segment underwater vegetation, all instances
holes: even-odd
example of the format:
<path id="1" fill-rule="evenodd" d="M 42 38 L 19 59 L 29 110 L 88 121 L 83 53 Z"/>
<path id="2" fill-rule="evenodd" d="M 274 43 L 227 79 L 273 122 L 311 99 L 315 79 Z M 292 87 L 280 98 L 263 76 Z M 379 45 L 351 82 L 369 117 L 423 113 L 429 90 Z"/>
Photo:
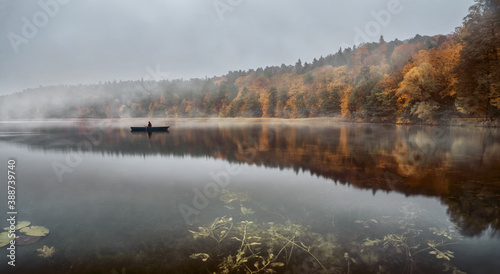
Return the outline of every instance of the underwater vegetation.
<path id="1" fill-rule="evenodd" d="M 454 252 L 449 248 L 462 239 L 453 226 L 426 227 L 427 222 L 421 219 L 418 208 L 408 202 L 402 205 L 397 216 L 383 216 L 366 219 L 350 220 L 351 224 L 343 226 L 333 222 L 331 228 L 327 231 L 317 232 L 314 223 L 304 224 L 286 220 L 282 222 L 265 222 L 253 213 L 259 208 L 254 208 L 258 203 L 252 200 L 247 194 L 225 191 L 220 197 L 227 211 L 225 216 L 215 218 L 211 223 L 199 225 L 197 229 L 189 230 L 193 240 L 202 242 L 197 247 L 202 249 L 190 255 L 190 259 L 200 261 L 207 272 L 212 273 L 366 273 L 428 273 L 432 272 L 449 273 L 464 273 L 452 264 Z M 235 204 L 239 203 L 239 209 Z"/>
<path id="2" fill-rule="evenodd" d="M 438 265 L 442 265 L 441 271 L 445 273 L 463 273 L 449 263 L 454 257 L 453 252 L 446 249 L 447 246 L 458 243 L 461 238 L 456 232 L 454 227 L 431 227 L 425 228 L 417 225 L 420 221 L 418 211 L 412 204 L 406 203 L 400 209 L 401 216 L 383 216 L 379 221 L 372 219 L 366 221 L 356 220 L 355 223 L 362 225 L 363 230 L 367 230 L 365 233 L 361 232 L 357 239 L 359 240 L 351 243 L 349 248 L 361 259 L 360 262 L 374 267 L 378 264 L 379 270 L 390 269 L 400 269 L 405 273 L 410 273 L 421 272 L 425 269 L 432 269 Z M 380 237 L 362 239 L 362 234 L 380 235 Z M 371 228 L 366 224 L 371 224 L 379 226 Z"/>
<path id="3" fill-rule="evenodd" d="M 315 244 L 312 237 L 306 233 L 306 229 L 302 226 L 289 223 L 282 225 L 272 223 L 262 224 L 257 224 L 251 221 L 242 221 L 236 224 L 233 224 L 232 218 L 222 217 L 215 219 L 213 223 L 205 227 L 199 227 L 199 231 L 190 231 L 193 235 L 195 239 L 204 238 L 210 238 L 214 240 L 219 244 L 230 234 L 231 236 L 224 245 L 218 246 L 212 252 L 206 253 L 196 253 L 191 255 L 190 258 L 195 259 L 200 259 L 205 262 L 212 260 L 216 265 L 215 270 L 219 273 L 276 273 L 275 269 L 283 267 L 287 263 L 289 263 L 296 253 L 304 253 L 312 257 L 321 266 L 321 262 L 315 258 L 311 251 Z M 234 252 L 230 252 L 224 255 L 223 250 L 234 249 Z"/>
<path id="4" fill-rule="evenodd" d="M 0 247 L 2 247 L 8 245 L 11 239 L 8 237 L 9 233 L 7 232 L 3 232 L 1 233 L 0 234 Z"/>
<path id="5" fill-rule="evenodd" d="M 29 221 L 20 221 L 22 222 L 18 222 L 12 229 L 9 227 L 4 227 L 4 230 L 6 230 L 6 232 L 1 232 L 0 235 L 0 247 L 2 247 L 8 245 L 12 239 L 12 238 L 8 236 L 12 233 L 7 231 L 12 230 L 14 231 L 19 230 L 28 226 L 31 224 Z M 16 238 L 16 243 L 18 243 L 19 244 L 17 239 Z M 25 241 L 21 241 L 21 245 L 23 242 Z"/>
<path id="6" fill-rule="evenodd" d="M 32 223 L 29 221 L 20 221 L 19 223 L 18 221 L 14 229 L 14 230 L 18 230 L 28 226 Z M 8 230 L 11 228 L 9 227 L 4 227 L 4 230 Z"/>
<path id="7" fill-rule="evenodd" d="M 39 241 L 43 237 L 49 235 L 49 229 L 45 227 L 32 225 L 30 221 L 19 221 L 16 226 L 10 227 L 4 227 L 5 232 L 0 233 L 0 247 L 7 245 L 14 238 L 9 238 L 9 235 L 14 235 L 14 231 L 16 237 L 15 239 L 16 245 L 27 245 L 35 243 Z M 38 252 L 40 252 L 39 256 L 47 258 L 52 256 L 55 251 L 54 247 L 49 248 L 44 245 L 43 249 L 37 249 Z"/>
<path id="8" fill-rule="evenodd" d="M 55 248 L 54 247 L 50 247 L 50 248 L 45 245 L 40 250 L 40 248 L 36 250 L 39 252 L 38 256 L 42 257 L 47 258 L 51 257 L 55 252 Z"/>
<path id="9" fill-rule="evenodd" d="M 29 236 L 38 236 L 42 237 L 47 235 L 49 232 L 50 231 L 46 228 L 42 226 L 27 226 L 20 229 L 20 232 L 22 232 Z"/>

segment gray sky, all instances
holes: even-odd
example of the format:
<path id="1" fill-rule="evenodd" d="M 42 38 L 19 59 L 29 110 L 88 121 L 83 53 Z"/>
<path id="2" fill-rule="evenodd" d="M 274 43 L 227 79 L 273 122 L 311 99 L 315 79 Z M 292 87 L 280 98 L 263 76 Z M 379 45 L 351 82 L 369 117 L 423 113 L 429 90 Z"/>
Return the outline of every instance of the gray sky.
<path id="1" fill-rule="evenodd" d="M 117 80 L 193 78 L 226 74 L 230 70 L 244 70 L 272 65 L 293 64 L 300 58 L 304 62 L 337 52 L 340 46 L 353 45 L 367 38 L 376 42 L 382 34 L 387 42 L 396 38 L 401 40 L 413 37 L 417 34 L 430 35 L 451 33 L 461 22 L 473 0 L 318 0 L 314 1 L 298 0 L 118 0 L 0 0 L 0 94 L 6 94 L 41 85 L 91 83 L 100 81 Z"/>

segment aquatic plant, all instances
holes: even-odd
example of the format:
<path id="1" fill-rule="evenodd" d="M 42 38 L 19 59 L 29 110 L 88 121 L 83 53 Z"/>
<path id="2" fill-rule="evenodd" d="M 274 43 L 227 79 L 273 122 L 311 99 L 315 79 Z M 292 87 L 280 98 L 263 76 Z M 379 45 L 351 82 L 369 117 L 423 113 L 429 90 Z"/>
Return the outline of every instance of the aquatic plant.
<path id="1" fill-rule="evenodd" d="M 238 241 L 240 245 L 235 256 L 230 255 L 217 266 L 222 273 L 230 273 L 238 270 L 243 269 L 251 273 L 257 273 L 261 272 L 270 273 L 276 273 L 273 269 L 275 267 L 279 267 L 284 266 L 284 263 L 275 261 L 275 257 L 272 248 L 267 251 L 267 255 L 260 255 L 260 250 L 262 237 L 253 235 L 249 230 L 249 227 L 254 223 L 250 221 L 242 221 L 239 228 L 242 232 L 241 238 L 233 237 L 231 239 Z M 247 264 L 250 260 L 253 264 Z"/>
<path id="2" fill-rule="evenodd" d="M 0 247 L 2 247 L 7 245 L 11 242 L 9 241 L 14 239 L 7 237 L 9 236 L 9 232 L 4 232 L 0 233 Z"/>
<path id="3" fill-rule="evenodd" d="M 42 257 L 47 258 L 51 257 L 55 252 L 55 248 L 53 247 L 49 247 L 45 245 L 40 250 L 40 248 L 36 250 L 39 252 L 38 256 Z"/>
<path id="4" fill-rule="evenodd" d="M 45 228 L 47 227 L 39 226 L 28 226 L 20 229 L 20 232 L 22 232 L 29 236 L 45 236 L 49 233 L 49 229 Z"/>
<path id="5" fill-rule="evenodd" d="M 434 234 L 438 236 L 442 236 L 449 239 L 449 240 L 453 239 L 453 237 L 452 233 L 456 232 L 455 231 L 455 230 L 451 228 L 445 229 L 447 228 L 440 228 L 432 227 L 428 229 Z"/>
<path id="6" fill-rule="evenodd" d="M 344 254 L 344 258 L 347 262 L 347 273 L 349 274 L 350 272 L 350 266 L 351 262 L 354 263 L 356 263 L 356 260 L 355 259 L 350 257 L 348 252 L 345 252 Z"/>
<path id="7" fill-rule="evenodd" d="M 235 202 L 241 203 L 244 202 L 251 200 L 248 194 L 240 192 L 231 192 L 227 189 L 223 189 L 219 198 L 221 201 L 227 204 L 229 204 Z"/>
<path id="8" fill-rule="evenodd" d="M 207 225 L 198 227 L 197 231 L 189 230 L 194 239 L 214 239 L 218 244 L 197 249 L 189 258 L 199 260 L 207 267 L 207 272 L 226 273 L 268 273 L 283 272 L 285 267 L 295 273 L 348 273 L 368 270 L 380 273 L 394 272 L 413 273 L 419 271 L 438 271 L 442 264 L 444 273 L 461 273 L 459 269 L 451 264 L 455 254 L 444 247 L 455 243 L 459 237 L 452 226 L 425 227 L 426 222 L 421 220 L 420 209 L 411 203 L 402 204 L 398 215 L 377 217 L 371 216 L 366 219 L 353 220 L 355 225 L 344 226 L 332 221 L 331 230 L 322 234 L 312 231 L 307 227 L 289 220 L 284 222 L 257 222 L 258 215 L 253 214 L 255 206 L 262 206 L 245 194 L 226 191 L 222 196 L 227 205 L 239 206 L 238 210 L 231 206 L 230 212 L 243 219 L 237 222 L 231 217 L 219 217 Z"/>
<path id="9" fill-rule="evenodd" d="M 206 253 L 198 253 L 190 255 L 190 258 L 194 259 L 198 259 L 198 258 L 202 260 L 203 261 L 207 261 L 210 257 L 210 255 Z"/>
<path id="10" fill-rule="evenodd" d="M 228 235 L 231 230 L 233 226 L 232 218 L 228 218 L 224 217 L 219 217 L 215 219 L 213 223 L 209 226 L 203 227 L 198 228 L 199 231 L 195 231 L 189 230 L 189 232 L 193 233 L 195 239 L 200 238 L 205 238 L 209 237 L 215 239 L 219 244 Z"/>
<path id="11" fill-rule="evenodd" d="M 433 268 L 429 265 L 437 265 L 427 258 L 420 255 L 426 253 L 434 256 L 434 258 L 448 262 L 454 258 L 454 252 L 442 248 L 455 242 L 450 242 L 460 237 L 455 235 L 455 231 L 453 227 L 431 227 L 427 230 L 433 234 L 426 233 L 417 226 L 419 214 L 419 209 L 410 204 L 406 203 L 400 209 L 401 215 L 392 217 L 384 216 L 379 222 L 375 219 L 361 220 L 353 221 L 356 223 L 362 225 L 364 229 L 358 232 L 362 235 L 367 232 L 371 233 L 359 241 L 351 242 L 351 246 L 346 246 L 345 249 L 351 250 L 354 254 L 352 255 L 348 254 L 349 258 L 358 255 L 362 262 L 369 265 L 377 264 L 384 269 L 393 268 L 400 268 L 396 266 L 401 263 L 404 264 L 403 272 L 408 273 L 413 273 L 416 269 L 424 266 Z M 450 273 L 460 273 L 460 270 L 448 263 L 443 271 Z M 389 231 L 381 237 L 373 237 L 373 233 L 380 233 L 380 231 Z M 369 229 L 373 224 L 378 224 L 377 230 Z M 349 260 L 348 262 L 348 272 L 350 269 Z"/>
<path id="12" fill-rule="evenodd" d="M 16 240 L 16 245 L 27 245 L 32 244 L 39 241 L 42 237 L 40 236 L 31 236 L 23 234 L 19 234 L 21 235 L 17 235 Z"/>
<path id="13" fill-rule="evenodd" d="M 18 221 L 15 227 L 15 230 L 18 230 L 25 227 L 30 225 L 31 224 L 30 221 L 20 221 L 19 223 Z M 4 230 L 10 230 L 10 227 L 4 227 Z"/>
<path id="14" fill-rule="evenodd" d="M 444 262 L 443 264 L 444 268 L 442 271 L 442 272 L 446 272 L 454 274 L 465 274 L 467 273 L 460 270 L 456 267 L 452 265 L 448 262 Z"/>
<path id="15" fill-rule="evenodd" d="M 362 224 L 363 227 L 367 229 L 371 227 L 370 226 L 374 224 L 378 224 L 378 221 L 374 219 L 370 219 L 368 220 L 364 220 L 366 221 L 360 220 L 356 220 L 355 223 L 360 224 Z"/>
<path id="16" fill-rule="evenodd" d="M 253 209 L 249 208 L 252 205 L 256 206 L 259 209 L 273 215 L 286 219 L 283 215 L 274 211 L 269 208 L 264 204 L 254 200 L 246 193 L 242 192 L 236 192 L 230 191 L 227 189 L 221 190 L 220 200 L 225 203 L 224 207 L 230 210 L 236 210 L 239 204 L 241 213 L 244 215 L 254 214 L 255 212 Z"/>
<path id="17" fill-rule="evenodd" d="M 256 213 L 251 209 L 243 206 L 242 205 L 240 209 L 243 215 L 250 215 Z"/>
<path id="18" fill-rule="evenodd" d="M 17 245 L 26 245 L 34 243 L 41 239 L 41 237 L 45 236 L 49 233 L 48 229 L 42 226 L 28 226 L 32 223 L 29 221 L 21 221 L 16 224 L 14 230 L 19 231 L 15 233 L 16 235 L 16 239 L 7 237 L 11 232 L 4 232 L 0 233 L 0 247 L 4 246 L 10 243 L 11 240 L 15 240 Z M 4 230 L 10 230 L 10 227 L 5 227 Z"/>
<path id="19" fill-rule="evenodd" d="M 307 233 L 307 229 L 302 226 L 288 222 L 285 225 L 272 223 L 257 224 L 252 221 L 245 220 L 235 225 L 234 229 L 229 229 L 232 225 L 232 218 L 217 217 L 211 225 L 203 227 L 199 227 L 199 231 L 190 231 L 194 236 L 195 239 L 202 238 L 215 238 L 220 245 L 226 237 L 213 237 L 218 233 L 211 233 L 215 229 L 219 229 L 221 225 L 226 228 L 228 235 L 231 231 L 231 237 L 227 241 L 225 250 L 229 250 L 229 254 L 194 253 L 189 258 L 207 261 L 212 257 L 214 261 L 221 257 L 217 263 L 217 273 L 229 273 L 243 271 L 250 273 L 275 273 L 277 269 L 286 265 L 296 253 L 304 253 L 313 258 L 318 265 L 325 269 L 323 265 L 311 251 L 317 243 L 310 237 L 314 233 Z M 238 248 L 234 248 L 234 241 L 238 242 Z"/>
<path id="20" fill-rule="evenodd" d="M 453 252 L 449 251 L 450 250 L 442 251 L 437 248 L 438 245 L 433 242 L 434 241 L 430 241 L 427 243 L 430 248 L 433 250 L 428 253 L 431 254 L 436 255 L 436 258 L 439 259 L 445 259 L 449 261 L 450 261 L 450 258 L 454 258 Z"/>

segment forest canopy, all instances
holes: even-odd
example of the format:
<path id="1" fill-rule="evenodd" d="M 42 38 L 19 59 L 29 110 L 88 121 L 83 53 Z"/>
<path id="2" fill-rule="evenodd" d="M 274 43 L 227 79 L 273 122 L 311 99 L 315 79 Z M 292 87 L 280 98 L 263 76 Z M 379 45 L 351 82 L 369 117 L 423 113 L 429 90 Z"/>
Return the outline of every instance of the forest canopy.
<path id="1" fill-rule="evenodd" d="M 476 0 L 460 27 L 453 34 L 429 36 L 418 35 L 405 41 L 395 40 L 386 43 L 382 36 L 378 42 L 368 43 L 343 49 L 324 57 L 315 58 L 310 62 L 303 62 L 299 59 L 295 64 L 245 70 L 231 71 L 224 76 L 203 79 L 151 81 L 117 81 L 88 85 L 40 87 L 0 97 L 0 119 L 36 118 L 116 118 L 139 117 L 267 117 L 287 118 L 336 117 L 372 122 L 433 123 L 447 121 L 454 117 L 478 117 L 492 120 L 500 116 L 500 34 L 499 5 L 497 0 Z"/>

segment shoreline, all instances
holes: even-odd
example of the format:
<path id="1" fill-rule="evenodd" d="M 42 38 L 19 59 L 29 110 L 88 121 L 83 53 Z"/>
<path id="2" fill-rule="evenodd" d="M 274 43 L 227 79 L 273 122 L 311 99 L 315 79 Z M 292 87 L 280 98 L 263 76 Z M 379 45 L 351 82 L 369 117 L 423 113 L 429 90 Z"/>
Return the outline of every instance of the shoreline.
<path id="1" fill-rule="evenodd" d="M 0 123 L 19 122 L 57 122 L 80 121 L 101 121 L 105 120 L 116 121 L 143 121 L 147 120 L 154 121 L 163 121 L 167 120 L 174 121 L 242 121 L 250 122 L 263 121 L 297 122 L 333 122 L 345 124 L 385 125 L 422 126 L 455 127 L 470 127 L 493 128 L 500 128 L 500 119 L 490 121 L 484 118 L 456 118 L 451 120 L 450 123 L 414 123 L 392 122 L 374 122 L 360 121 L 343 118 L 333 117 L 292 118 L 270 118 L 230 117 L 194 117 L 190 118 L 186 117 L 167 117 L 163 118 L 151 117 L 140 117 L 136 118 L 48 118 L 20 119 L 0 119 Z"/>

